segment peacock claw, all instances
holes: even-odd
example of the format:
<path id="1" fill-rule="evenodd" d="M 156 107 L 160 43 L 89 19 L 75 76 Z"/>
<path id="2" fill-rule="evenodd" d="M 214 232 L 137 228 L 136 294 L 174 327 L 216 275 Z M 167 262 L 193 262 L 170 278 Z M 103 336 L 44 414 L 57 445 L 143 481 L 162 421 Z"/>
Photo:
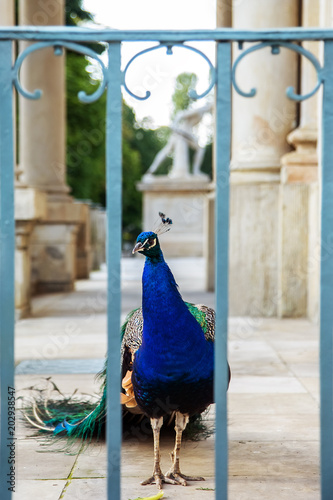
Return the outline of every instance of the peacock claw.
<path id="1" fill-rule="evenodd" d="M 173 479 L 178 484 L 185 486 L 187 485 L 187 481 L 204 481 L 206 480 L 202 477 L 196 476 L 188 476 L 183 474 L 179 471 L 175 471 L 171 470 L 167 472 L 165 476 L 170 479 Z"/>
<path id="2" fill-rule="evenodd" d="M 146 480 L 142 481 L 141 484 L 142 485 L 156 484 L 159 490 L 163 489 L 162 488 L 162 483 L 174 484 L 174 485 L 179 483 L 175 480 L 166 476 L 165 476 L 161 473 L 154 473 L 151 477 Z"/>

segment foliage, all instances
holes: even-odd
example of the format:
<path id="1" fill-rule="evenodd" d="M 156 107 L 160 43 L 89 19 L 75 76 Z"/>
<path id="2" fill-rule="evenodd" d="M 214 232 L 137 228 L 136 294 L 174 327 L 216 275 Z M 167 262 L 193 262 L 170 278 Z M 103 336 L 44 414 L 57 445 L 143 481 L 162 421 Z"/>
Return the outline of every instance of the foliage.
<path id="1" fill-rule="evenodd" d="M 82 22 L 93 21 L 93 17 L 91 13 L 85 10 L 82 6 L 84 0 L 66 0 L 65 11 L 65 24 L 68 26 L 76 26 Z"/>
<path id="2" fill-rule="evenodd" d="M 96 203 L 105 204 L 105 104 L 106 98 L 104 94 L 97 102 L 89 104 L 81 103 L 77 96 L 78 91 L 83 90 L 90 94 L 95 90 L 98 83 L 92 80 L 86 70 L 89 62 L 82 56 L 69 52 L 67 56 L 66 73 L 67 97 L 67 181 L 72 190 L 72 194 L 75 198 L 91 200 Z"/>
<path id="3" fill-rule="evenodd" d="M 189 93 L 190 90 L 195 88 L 197 81 L 197 75 L 193 73 L 181 73 L 176 79 L 175 90 L 172 97 L 172 100 L 174 107 L 172 114 L 173 118 L 178 111 L 184 110 L 189 108 L 193 102 L 193 99 L 190 98 Z"/>

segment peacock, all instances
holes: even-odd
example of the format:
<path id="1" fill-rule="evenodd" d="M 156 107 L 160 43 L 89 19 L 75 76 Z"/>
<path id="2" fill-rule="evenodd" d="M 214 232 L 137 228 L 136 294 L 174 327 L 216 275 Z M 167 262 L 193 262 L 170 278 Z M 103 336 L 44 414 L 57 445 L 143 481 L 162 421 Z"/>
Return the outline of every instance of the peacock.
<path id="1" fill-rule="evenodd" d="M 180 452 L 182 435 L 191 417 L 202 413 L 214 400 L 213 392 L 214 372 L 214 340 L 215 314 L 214 310 L 204 305 L 196 305 L 183 301 L 174 277 L 164 258 L 160 245 L 158 236 L 169 230 L 172 223 L 171 219 L 160 213 L 160 223 L 154 231 L 142 232 L 137 238 L 132 254 L 139 253 L 145 256 L 145 262 L 142 279 L 142 306 L 132 311 L 127 317 L 121 329 L 121 370 L 122 376 L 121 403 L 129 413 L 146 415 L 150 419 L 154 442 L 154 464 L 152 476 L 140 483 L 144 485 L 155 483 L 160 490 L 163 483 L 177 484 L 186 486 L 187 481 L 199 481 L 205 478 L 184 475 L 180 469 Z M 59 415 L 45 421 L 39 416 L 37 406 L 33 412 L 38 427 L 56 434 L 65 434 L 85 440 L 94 433 L 100 434 L 105 424 L 106 408 L 106 367 L 101 374 L 103 394 L 97 405 L 87 414 L 65 418 L 59 422 Z M 160 465 L 160 453 L 159 446 L 160 432 L 164 419 L 174 415 L 175 427 L 175 446 L 171 454 L 172 462 L 170 470 L 163 475 Z M 27 417 L 31 423 L 31 417 Z"/>

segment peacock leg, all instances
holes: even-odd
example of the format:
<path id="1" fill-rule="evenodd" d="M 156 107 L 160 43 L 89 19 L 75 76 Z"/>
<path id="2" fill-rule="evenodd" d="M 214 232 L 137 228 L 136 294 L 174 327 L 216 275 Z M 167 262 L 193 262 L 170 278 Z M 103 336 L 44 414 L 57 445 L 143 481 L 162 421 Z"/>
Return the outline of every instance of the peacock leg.
<path id="1" fill-rule="evenodd" d="M 175 447 L 173 452 L 171 453 L 172 465 L 169 471 L 165 475 L 166 477 L 175 480 L 179 484 L 186 486 L 188 481 L 202 481 L 205 479 L 202 477 L 197 477 L 187 476 L 181 473 L 179 463 L 179 459 L 181 444 L 182 434 L 189 420 L 189 416 L 176 412 L 175 425 L 176 436 L 175 443 Z"/>
<path id="2" fill-rule="evenodd" d="M 160 430 L 163 424 L 163 417 L 159 418 L 151 418 L 150 420 L 153 432 L 154 442 L 154 468 L 152 476 L 146 480 L 142 481 L 141 484 L 144 485 L 156 483 L 158 489 L 162 489 L 162 482 L 173 484 L 177 484 L 177 481 L 170 478 L 164 476 L 161 471 L 160 464 L 160 445 L 159 441 L 160 435 Z"/>

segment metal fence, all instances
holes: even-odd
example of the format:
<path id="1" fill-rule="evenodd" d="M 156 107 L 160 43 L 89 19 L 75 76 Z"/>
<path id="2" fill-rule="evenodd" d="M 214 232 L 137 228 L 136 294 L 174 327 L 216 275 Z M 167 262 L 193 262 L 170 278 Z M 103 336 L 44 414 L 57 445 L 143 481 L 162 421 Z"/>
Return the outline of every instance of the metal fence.
<path id="1" fill-rule="evenodd" d="M 121 41 L 146 41 L 159 44 L 151 50 L 164 47 L 170 54 L 174 45 L 199 52 L 190 45 L 192 41 L 215 41 L 217 46 L 216 65 L 208 61 L 211 68 L 211 83 L 205 94 L 215 85 L 216 91 L 216 137 L 215 141 L 216 191 L 216 357 L 219 361 L 215 365 L 216 431 L 215 463 L 216 467 L 216 500 L 227 500 L 228 472 L 227 408 L 225 389 L 228 369 L 219 360 L 226 359 L 228 303 L 228 232 L 229 210 L 229 174 L 231 127 L 231 88 L 250 98 L 255 94 L 255 88 L 248 92 L 241 90 L 236 80 L 236 69 L 239 61 L 249 53 L 270 45 L 273 54 L 277 54 L 280 47 L 292 50 L 309 59 L 317 71 L 318 81 L 312 92 L 303 96 L 297 95 L 293 89 L 287 89 L 287 95 L 292 99 L 300 101 L 309 97 L 323 84 L 321 192 L 321 235 L 320 332 L 321 432 L 321 499 L 331 500 L 333 493 L 333 253 L 327 251 L 333 228 L 333 166 L 329 164 L 333 158 L 333 30 L 295 28 L 257 31 L 241 31 L 230 29 L 191 31 L 129 31 L 53 28 L 1 28 L 0 33 L 0 293 L 0 325 L 1 425 L 0 434 L 1 456 L 1 499 L 8 500 L 12 497 L 7 483 L 10 466 L 8 462 L 8 441 L 11 437 L 9 411 L 11 399 L 11 389 L 14 385 L 14 254 L 15 247 L 14 196 L 13 118 L 12 95 L 13 86 L 26 98 L 38 98 L 39 92 L 31 93 L 22 88 L 19 78 L 20 65 L 29 53 L 51 45 L 58 54 L 64 48 L 94 57 L 101 65 L 103 78 L 99 89 L 91 96 L 80 93 L 79 98 L 87 103 L 97 99 L 107 90 L 107 131 L 106 138 L 107 156 L 106 160 L 107 178 L 107 233 L 112 235 L 107 245 L 108 279 L 108 397 L 107 405 L 108 499 L 120 500 L 121 413 L 119 402 L 120 372 L 119 367 L 121 221 L 121 89 L 122 85 L 133 95 L 125 82 L 125 73 L 121 69 Z M 322 66 L 314 56 L 299 45 L 302 40 L 324 41 L 324 62 Z M 103 61 L 82 43 L 104 41 L 108 44 L 108 64 L 104 65 Z M 242 42 L 253 42 L 232 65 L 231 44 L 236 41 L 242 46 Z M 13 41 L 30 40 L 32 44 L 12 62 Z"/>

